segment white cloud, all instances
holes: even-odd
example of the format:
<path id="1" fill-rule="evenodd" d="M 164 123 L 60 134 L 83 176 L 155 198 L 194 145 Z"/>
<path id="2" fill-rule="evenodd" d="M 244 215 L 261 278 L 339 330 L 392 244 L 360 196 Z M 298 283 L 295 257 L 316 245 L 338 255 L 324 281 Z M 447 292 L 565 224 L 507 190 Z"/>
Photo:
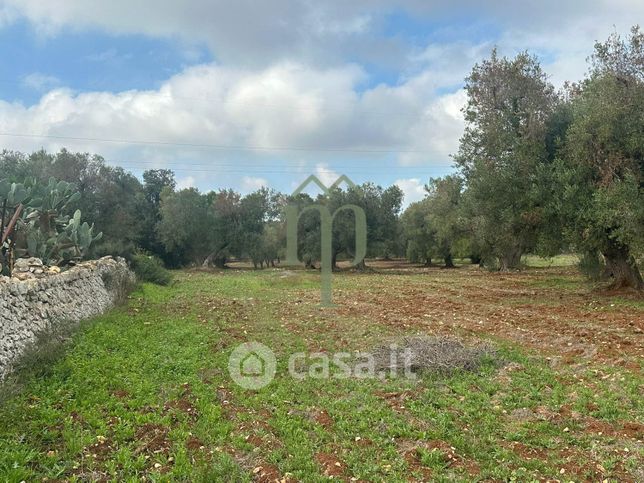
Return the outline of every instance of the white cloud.
<path id="1" fill-rule="evenodd" d="M 191 188 L 196 186 L 196 181 L 194 177 L 192 176 L 185 176 L 187 177 L 179 178 L 177 181 L 177 189 L 181 190 L 184 189 Z"/>
<path id="2" fill-rule="evenodd" d="M 315 168 L 315 173 L 318 178 L 327 188 L 331 186 L 341 175 L 330 168 L 329 167 L 328 163 L 318 163 Z"/>
<path id="3" fill-rule="evenodd" d="M 403 206 L 404 208 L 410 204 L 421 200 L 425 197 L 426 193 L 424 186 L 420 179 L 416 178 L 410 178 L 408 179 L 402 179 L 396 180 L 394 184 L 398 186 L 402 190 L 404 195 Z"/>
<path id="4" fill-rule="evenodd" d="M 40 73 L 38 72 L 34 72 L 23 77 L 23 83 L 28 87 L 37 91 L 42 91 L 60 85 L 60 79 L 54 76 Z"/>
<path id="5" fill-rule="evenodd" d="M 50 137 L 4 137 L 7 148 L 28 150 L 43 147 L 54 150 L 65 144 L 71 149 L 99 152 L 108 157 L 137 148 L 139 156 L 138 161 L 158 161 L 160 152 L 195 150 L 198 162 L 209 162 L 208 152 L 226 152 L 191 145 L 208 145 L 245 148 L 257 155 L 270 153 L 294 161 L 302 159 L 302 150 L 311 149 L 306 155 L 310 160 L 321 152 L 330 160 L 343 156 L 360 156 L 363 151 L 421 150 L 417 159 L 404 162 L 445 163 L 462 127 L 459 108 L 464 96 L 460 93 L 436 97 L 431 87 L 431 78 L 423 72 L 396 87 L 380 85 L 359 94 L 357 87 L 364 77 L 363 70 L 353 65 L 323 69 L 292 62 L 282 62 L 261 70 L 233 68 L 214 64 L 194 66 L 167 80 L 158 90 L 140 91 L 76 93 L 68 89 L 58 88 L 46 93 L 36 105 L 26 107 L 18 103 L 0 102 L 0 132 L 7 133 L 44 135 Z M 97 138 L 118 141 L 145 141 L 140 144 L 92 141 Z"/>
<path id="6" fill-rule="evenodd" d="M 264 187 L 268 186 L 268 182 L 265 178 L 249 176 L 243 176 L 241 182 L 241 186 L 242 192 L 247 193 L 252 192 Z"/>

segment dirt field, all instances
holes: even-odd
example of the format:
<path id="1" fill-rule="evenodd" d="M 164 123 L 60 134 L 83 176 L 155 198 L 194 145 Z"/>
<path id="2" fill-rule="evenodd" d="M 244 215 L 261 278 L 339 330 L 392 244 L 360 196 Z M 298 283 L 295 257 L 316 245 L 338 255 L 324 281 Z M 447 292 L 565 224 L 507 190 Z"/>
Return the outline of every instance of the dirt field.
<path id="1" fill-rule="evenodd" d="M 594 293 L 572 267 L 535 268 L 519 273 L 490 273 L 471 266 L 450 270 L 419 267 L 399 262 L 370 262 L 367 272 L 339 272 L 333 282 L 335 308 L 320 308 L 319 273 L 275 268 L 262 271 L 234 268 L 220 272 L 178 271 L 176 283 L 168 289 L 147 285 L 133 295 L 128 305 L 100 318 L 77 337 L 65 356 L 45 374 L 34 378 L 0 410 L 0 477 L 13 481 L 47 478 L 69 480 L 134 479 L 218 481 L 443 481 L 644 481 L 644 430 L 641 371 L 644 340 L 644 302 L 632 295 Z M 288 356 L 299 351 L 324 353 L 364 351 L 409 335 L 448 335 L 472 344 L 492 344 L 498 353 L 476 373 L 458 372 L 451 375 L 423 374 L 417 379 L 292 378 L 287 369 Z M 260 390 L 246 390 L 233 383 L 228 373 L 228 356 L 239 343 L 258 340 L 272 349 L 278 359 L 275 380 Z"/>

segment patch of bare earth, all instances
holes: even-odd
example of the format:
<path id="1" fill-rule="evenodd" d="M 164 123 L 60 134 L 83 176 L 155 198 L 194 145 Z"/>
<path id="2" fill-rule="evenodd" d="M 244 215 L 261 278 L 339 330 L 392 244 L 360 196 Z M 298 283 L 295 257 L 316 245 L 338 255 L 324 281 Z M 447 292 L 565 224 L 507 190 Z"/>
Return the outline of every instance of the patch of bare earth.
<path id="1" fill-rule="evenodd" d="M 431 470 L 423 466 L 421 460 L 423 451 L 430 453 L 437 453 L 448 468 L 459 470 L 473 477 L 480 473 L 480 467 L 475 461 L 464 457 L 458 454 L 455 448 L 450 445 L 446 442 L 441 440 L 422 441 L 404 440 L 397 441 L 398 451 L 406 461 L 411 471 L 416 472 L 420 472 L 424 478 L 431 478 Z"/>
<path id="2" fill-rule="evenodd" d="M 319 453 L 315 455 L 316 462 L 320 465 L 323 474 L 328 477 L 336 479 L 339 478 L 343 478 L 346 476 L 347 466 L 336 455 L 329 453 Z"/>
<path id="3" fill-rule="evenodd" d="M 369 290 L 356 290 L 349 294 L 339 293 L 338 314 L 351 317 L 375 319 L 384 324 L 403 327 L 423 328 L 433 333 L 450 334 L 456 331 L 466 335 L 490 335 L 515 342 L 552 355 L 581 356 L 598 361 L 614 363 L 620 360 L 635 362 L 644 355 L 644 314 L 632 307 L 612 307 L 610 311 L 600 309 L 610 305 L 611 301 L 586 289 L 558 289 L 534 287 L 530 284 L 558 274 L 538 272 L 501 275 L 484 272 L 474 268 L 463 268 L 456 271 L 443 271 L 427 268 L 428 285 L 390 281 L 382 284 L 373 284 Z"/>

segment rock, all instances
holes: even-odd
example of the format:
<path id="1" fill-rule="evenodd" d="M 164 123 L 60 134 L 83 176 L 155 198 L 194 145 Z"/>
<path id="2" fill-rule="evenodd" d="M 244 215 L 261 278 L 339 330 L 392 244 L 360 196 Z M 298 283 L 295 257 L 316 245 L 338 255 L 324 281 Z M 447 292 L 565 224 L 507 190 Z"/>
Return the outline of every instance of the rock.
<path id="1" fill-rule="evenodd" d="M 27 272 L 32 271 L 31 269 L 42 268 L 43 264 L 42 260 L 34 257 L 29 258 L 20 258 L 15 261 L 14 266 L 14 272 Z"/>
<path id="2" fill-rule="evenodd" d="M 13 278 L 18 280 L 21 281 L 30 280 L 36 277 L 30 272 L 29 272 L 27 268 L 27 271 L 17 271 L 19 272 L 14 271 L 12 275 Z"/>
<path id="3" fill-rule="evenodd" d="M 60 273 L 61 270 L 60 267 L 56 266 L 53 266 L 49 267 L 48 270 L 47 270 L 49 274 L 56 274 Z"/>

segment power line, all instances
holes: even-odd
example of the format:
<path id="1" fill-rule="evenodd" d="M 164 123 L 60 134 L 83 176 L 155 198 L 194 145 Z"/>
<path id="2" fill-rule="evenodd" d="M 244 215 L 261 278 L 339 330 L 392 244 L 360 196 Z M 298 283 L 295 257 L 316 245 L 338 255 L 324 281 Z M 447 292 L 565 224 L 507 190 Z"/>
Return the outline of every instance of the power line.
<path id="1" fill-rule="evenodd" d="M 435 151 L 425 150 L 416 150 L 404 149 L 392 150 L 333 148 L 324 148 L 320 147 L 316 148 L 299 146 L 284 147 L 272 146 L 255 146 L 225 145 L 201 143 L 183 143 L 160 141 L 115 139 L 52 135 L 25 133 L 14 133 L 0 132 L 0 136 L 22 138 L 30 138 L 63 140 L 89 142 L 98 142 L 135 145 L 153 145 L 179 147 L 200 148 L 235 151 L 279 151 L 314 152 L 336 152 L 360 154 L 423 154 L 436 153 Z"/>
<path id="2" fill-rule="evenodd" d="M 183 172 L 208 173 L 220 173 L 243 174 L 251 175 L 272 174 L 293 174 L 294 170 L 264 169 L 253 171 L 245 169 L 213 169 L 173 166 L 166 165 L 164 166 L 158 166 L 158 169 L 169 169 L 173 171 Z M 316 167 L 316 171 L 321 171 L 325 173 L 332 173 L 339 172 L 347 174 L 369 174 L 369 170 L 347 170 L 341 167 L 336 169 L 330 169 L 320 170 Z M 138 166 L 127 163 L 122 164 L 110 163 L 113 166 L 131 170 L 138 170 L 145 169 L 147 166 Z M 433 174 L 436 170 L 416 170 L 412 174 L 421 176 L 427 174 Z"/>
<path id="3" fill-rule="evenodd" d="M 369 165 L 356 165 L 341 163 L 337 167 L 325 166 L 311 166 L 311 163 L 294 163 L 287 161 L 280 161 L 273 164 L 269 163 L 255 164 L 244 164 L 244 160 L 233 163 L 222 163 L 214 161 L 206 163 L 194 163 L 187 161 L 181 161 L 181 167 L 187 166 L 195 168 L 224 168 L 229 167 L 241 169 L 263 169 L 275 167 L 283 168 L 300 169 L 308 169 L 313 168 L 321 170 L 332 171 L 340 169 L 357 169 L 361 170 L 374 168 L 395 169 L 407 169 L 416 170 L 424 168 L 429 168 L 452 167 L 454 163 L 446 164 L 442 163 L 438 164 L 424 165 L 409 165 L 403 166 L 388 164 L 379 164 L 373 163 Z M 164 162 L 141 160 L 127 160 L 122 163 L 143 167 L 152 166 L 154 167 Z M 176 163 L 179 161 L 172 161 L 166 164 Z M 328 163 L 316 163 L 326 165 Z"/>

